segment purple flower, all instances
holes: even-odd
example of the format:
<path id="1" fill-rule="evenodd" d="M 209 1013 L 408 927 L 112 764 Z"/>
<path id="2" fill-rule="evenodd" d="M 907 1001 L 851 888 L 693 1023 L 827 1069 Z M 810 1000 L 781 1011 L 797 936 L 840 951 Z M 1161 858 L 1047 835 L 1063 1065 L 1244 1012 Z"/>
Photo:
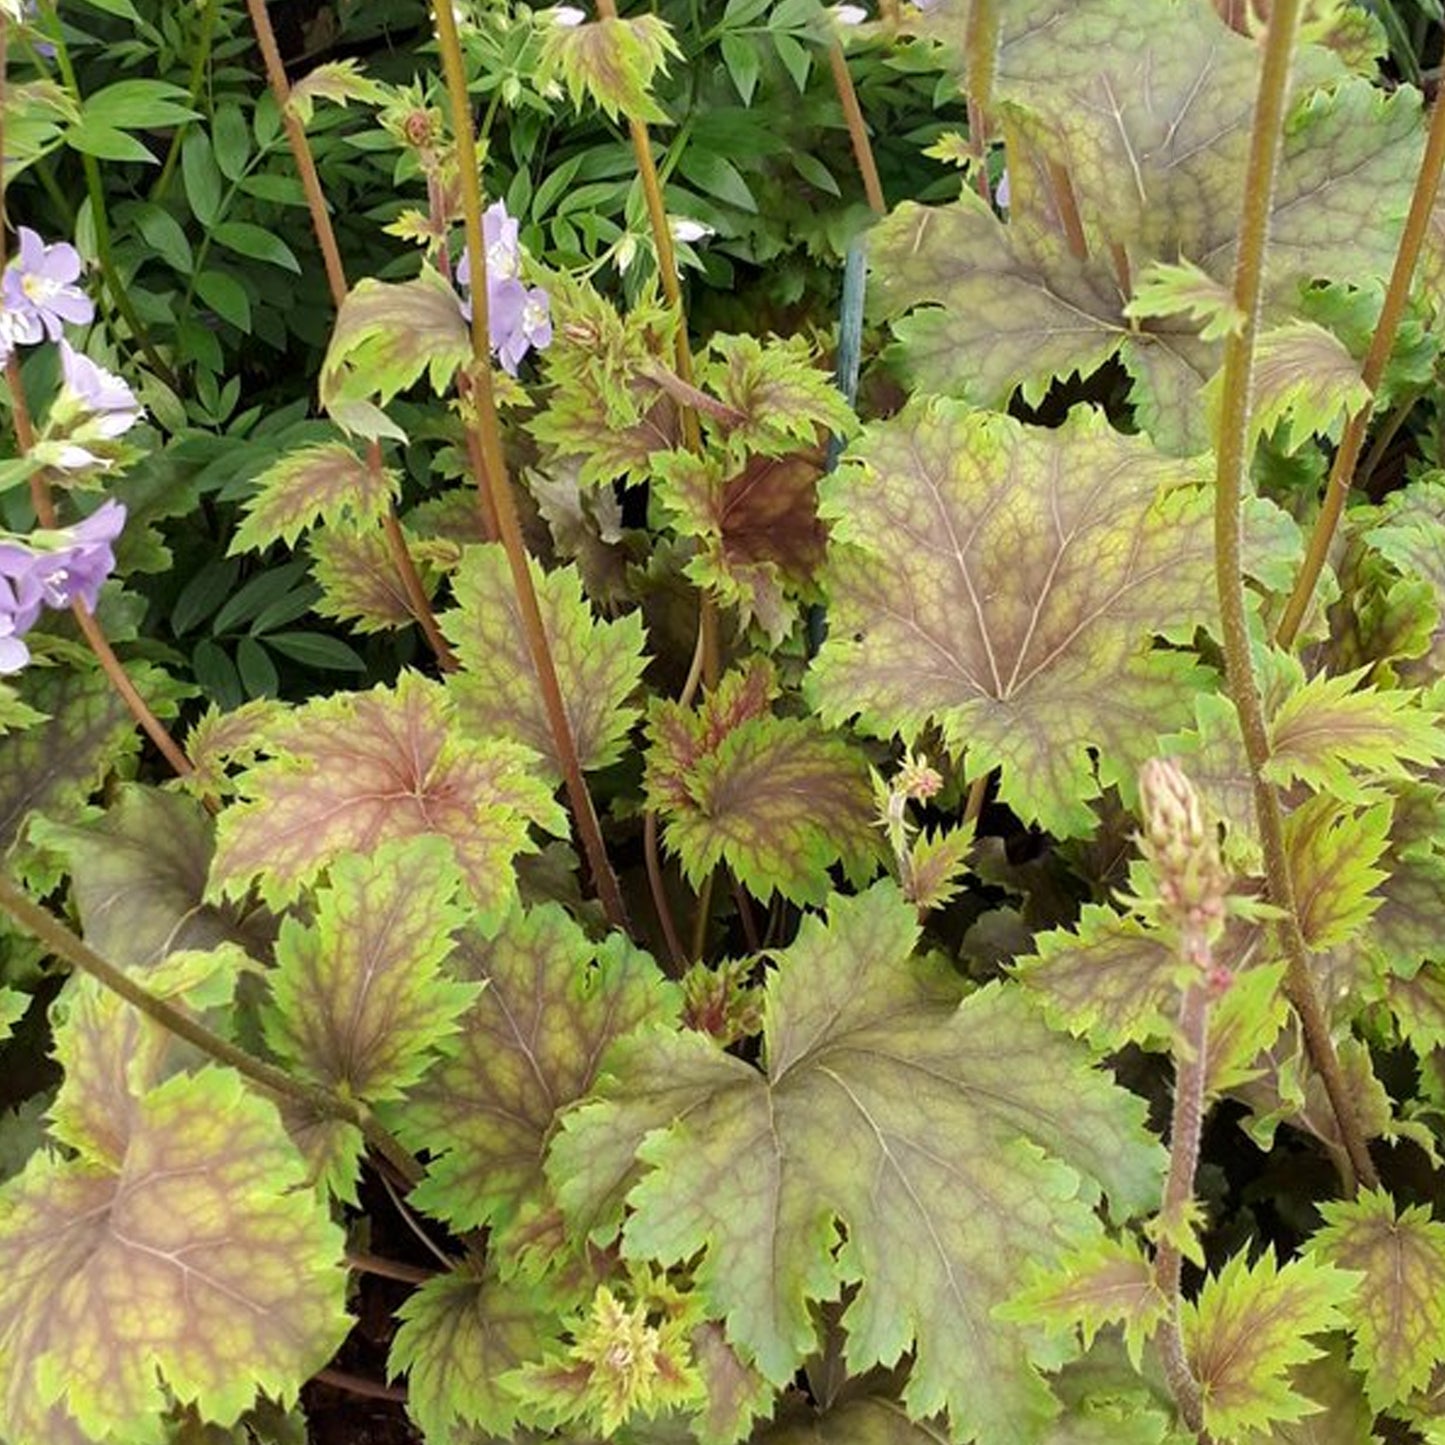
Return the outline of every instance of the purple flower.
<path id="1" fill-rule="evenodd" d="M 1010 209 L 1011 192 L 1009 175 L 1008 170 L 1004 168 L 995 191 L 995 203 L 1000 210 L 1006 210 Z"/>
<path id="2" fill-rule="evenodd" d="M 85 324 L 93 320 L 94 308 L 90 298 L 74 284 L 81 272 L 81 259 L 74 247 L 64 242 L 47 245 L 32 228 L 20 227 L 18 253 L 5 268 L 3 279 L 3 304 L 7 310 L 28 314 L 40 323 L 50 340 L 59 340 L 65 323 Z"/>
<path id="3" fill-rule="evenodd" d="M 101 367 L 83 354 L 77 352 L 62 338 L 59 343 L 65 389 L 78 405 L 90 413 L 99 436 L 112 439 L 125 433 L 142 415 L 143 410 L 128 386 L 121 378 Z"/>
<path id="4" fill-rule="evenodd" d="M 0 542 L 0 675 L 16 672 L 29 661 L 29 652 L 21 638 L 35 623 L 43 606 L 61 610 L 79 601 L 93 613 L 101 587 L 114 566 L 113 544 L 125 524 L 126 508 L 120 503 L 111 499 L 82 521 L 69 528 L 38 533 L 27 542 Z"/>
<path id="5" fill-rule="evenodd" d="M 501 201 L 488 208 L 483 217 L 483 236 L 485 249 L 489 339 L 502 367 L 513 376 L 530 348 L 545 348 L 552 339 L 549 295 L 541 288 L 526 288 L 520 280 L 521 258 L 518 220 L 510 216 Z M 470 256 L 464 249 L 456 270 L 457 282 L 469 293 L 471 284 Z M 469 294 L 461 302 L 463 314 L 470 320 L 472 311 Z"/>
<path id="6" fill-rule="evenodd" d="M 0 297 L 0 367 L 7 363 L 17 346 L 35 344 L 43 338 L 44 330 L 38 317 L 28 311 L 13 310 L 4 304 L 3 297 Z"/>

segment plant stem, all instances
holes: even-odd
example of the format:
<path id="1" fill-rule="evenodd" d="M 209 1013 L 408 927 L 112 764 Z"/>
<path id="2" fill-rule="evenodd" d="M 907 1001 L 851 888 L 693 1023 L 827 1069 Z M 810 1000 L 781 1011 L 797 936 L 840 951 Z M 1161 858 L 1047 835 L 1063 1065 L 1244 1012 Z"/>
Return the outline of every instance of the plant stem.
<path id="1" fill-rule="evenodd" d="M 964 39 L 966 71 L 965 80 L 968 130 L 970 148 L 977 161 L 975 183 L 982 200 L 991 205 L 992 199 L 985 161 L 987 146 L 987 108 L 991 99 L 999 35 L 999 19 L 996 0 L 975 0 L 969 10 Z"/>
<path id="2" fill-rule="evenodd" d="M 160 998 L 101 956 L 0 872 L 0 907 L 52 954 L 89 975 L 157 1023 L 222 1064 L 226 1064 L 269 1091 L 294 1100 L 328 1117 L 343 1119 L 359 1128 L 369 1143 L 414 1185 L 424 1173 L 413 1157 L 362 1107 L 318 1085 L 308 1084 L 235 1045 L 165 999 Z"/>
<path id="3" fill-rule="evenodd" d="M 1233 291 L 1243 325 L 1225 341 L 1218 442 L 1215 523 L 1216 577 L 1228 686 L 1238 714 L 1252 780 L 1256 814 L 1263 848 L 1268 899 L 1284 912 L 1279 934 L 1288 966 L 1284 990 L 1301 1023 L 1310 1060 L 1326 1087 L 1348 1154 L 1360 1182 L 1372 1187 L 1378 1180 L 1343 1074 L 1313 977 L 1298 917 L 1278 795 L 1262 773 L 1271 751 L 1262 702 L 1254 673 L 1244 592 L 1242 512 L 1249 451 L 1252 374 L 1268 224 L 1289 85 L 1292 48 L 1299 18 L 1300 0 L 1278 0 L 1272 9 L 1252 130 Z"/>
<path id="4" fill-rule="evenodd" d="M 156 376 L 175 391 L 179 384 L 175 374 L 155 349 L 114 263 L 104 187 L 98 162 L 93 155 L 82 151 L 81 158 L 95 239 L 97 260 L 106 292 Z M 55 12 L 54 2 L 45 7 L 51 41 L 63 84 L 77 106 L 84 106 L 76 77 Z"/>
<path id="5" fill-rule="evenodd" d="M 330 1368 L 322 1368 L 311 1378 L 334 1389 L 362 1397 L 404 1404 L 408 1398 L 406 1387 L 389 1385 L 348 1372 Z"/>
<path id="6" fill-rule="evenodd" d="M 355 1271 L 415 1284 L 423 1284 L 436 1277 L 438 1271 L 356 1250 L 347 1250 L 345 1257 L 346 1266 Z"/>
<path id="7" fill-rule="evenodd" d="M 658 840 L 658 821 L 656 809 L 648 808 L 644 814 L 644 860 L 653 903 L 669 958 L 669 975 L 675 978 L 680 977 L 686 968 L 687 960 L 666 893 Z"/>
<path id="8" fill-rule="evenodd" d="M 272 92 L 279 109 L 304 192 L 334 304 L 339 311 L 348 293 L 347 281 L 323 189 L 303 124 L 289 105 L 290 88 L 264 0 L 247 0 L 247 6 Z M 439 627 L 393 507 L 389 504 L 383 516 L 383 530 L 388 551 L 402 583 L 410 609 L 442 671 L 454 671 L 458 663 Z M 367 465 L 373 477 L 380 475 L 383 466 L 380 443 L 373 439 L 368 446 Z"/>
<path id="9" fill-rule="evenodd" d="M 1204 1113 L 1206 1056 L 1210 999 L 1207 985 L 1200 981 L 1185 988 L 1181 1003 L 1175 1057 L 1176 1066 L 1169 1164 L 1161 1209 L 1164 1226 L 1155 1254 L 1154 1271 L 1156 1284 L 1168 1302 L 1168 1314 L 1159 1327 L 1157 1338 L 1165 1374 L 1183 1422 L 1197 1436 L 1204 1428 L 1202 1402 L 1198 1383 L 1189 1366 L 1182 1337 L 1181 1316 L 1182 1253 L 1177 1233 L 1188 1227 L 1188 1211 L 1194 1192 Z"/>
<path id="10" fill-rule="evenodd" d="M 197 109 L 208 73 L 212 50 L 212 44 L 218 8 L 216 0 L 202 0 L 199 33 L 189 79 L 188 91 L 191 109 Z M 161 172 L 151 192 L 151 201 L 158 204 L 165 196 L 180 159 L 182 144 L 191 122 L 182 122 L 173 133 Z"/>
<path id="11" fill-rule="evenodd" d="M 1325 495 L 1310 538 L 1306 554 L 1277 631 L 1278 645 L 1291 648 L 1313 597 L 1337 527 L 1347 501 L 1373 409 L 1374 393 L 1378 390 L 1408 298 L 1412 278 L 1430 224 L 1445 159 L 1445 103 L 1436 98 L 1425 148 L 1382 308 L 1360 375 L 1373 396 L 1349 419 L 1332 464 Z"/>
<path id="12" fill-rule="evenodd" d="M 485 250 L 478 165 L 465 72 L 451 0 L 434 0 L 433 7 L 450 105 L 471 270 L 473 310 L 471 330 L 474 360 L 470 375 L 472 403 L 467 424 L 476 434 L 483 466 L 479 481 L 488 494 L 514 585 L 526 641 L 533 664 L 576 827 L 608 922 L 626 931 L 627 919 L 621 892 L 606 851 L 598 819 L 583 774 L 533 582 L 501 440 L 492 384 Z"/>
<path id="13" fill-rule="evenodd" d="M 887 208 L 875 159 L 863 115 L 841 41 L 835 36 L 828 47 L 829 61 L 835 86 L 844 114 L 858 168 L 870 208 L 880 217 L 886 214 Z"/>

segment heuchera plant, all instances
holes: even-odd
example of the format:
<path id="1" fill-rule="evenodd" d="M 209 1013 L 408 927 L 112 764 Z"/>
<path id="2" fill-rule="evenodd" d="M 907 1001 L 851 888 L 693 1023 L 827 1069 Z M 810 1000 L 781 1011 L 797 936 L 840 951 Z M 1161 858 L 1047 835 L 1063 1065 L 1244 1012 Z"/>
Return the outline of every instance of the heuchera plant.
<path id="1" fill-rule="evenodd" d="M 658 14 L 506 7 L 505 21 L 434 7 L 440 76 L 398 89 L 338 62 L 289 86 L 261 0 L 248 8 L 300 175 L 317 181 L 307 135 L 323 102 L 370 106 L 412 192 L 388 228 L 410 264 L 348 279 L 320 189 L 309 198 L 337 317 L 315 383 L 327 425 L 256 472 L 232 552 L 295 551 L 327 616 L 361 634 L 417 632 L 415 663 L 370 688 L 188 712 L 182 742 L 168 731 L 192 689 L 137 629 L 139 581 L 103 585 L 119 555 L 165 545 L 149 480 L 185 443 L 142 420 L 163 379 L 116 296 L 98 323 L 80 250 L 21 225 L 0 289 L 0 335 L 16 454 L 0 466 L 8 526 L 0 536 L 0 1031 L 47 1006 L 59 1086 L 0 1165 L 0 1439 L 11 1445 L 295 1439 L 297 1395 L 349 1339 L 354 1281 L 394 1283 L 384 1381 L 428 1445 L 495 1439 L 763 1442 L 1445 1442 L 1445 1247 L 1439 1143 L 1445 1096 L 1445 681 L 1445 479 L 1423 460 L 1389 495 L 1354 491 L 1372 418 L 1394 434 L 1438 379 L 1445 109 L 1379 79 L 1379 23 L 1344 0 L 945 0 L 792 16 L 833 69 L 877 223 L 866 235 L 872 383 L 852 409 L 844 325 L 837 384 L 816 335 L 692 334 L 681 301 L 675 234 L 652 151 L 656 78 L 679 50 Z M 626 304 L 596 267 L 544 270 L 472 130 L 478 59 L 502 43 L 545 102 L 596 108 L 626 127 L 638 184 L 634 226 L 607 256 L 627 274 Z M 956 201 L 885 207 L 844 44 L 942 63 L 966 100 L 970 131 L 934 143 L 964 174 Z M 52 8 L 0 0 L 0 36 L 65 46 Z M 177 776 L 142 782 L 137 723 Z M 1254 1169 L 1242 1184 L 1209 1159 L 1224 1138 Z"/>

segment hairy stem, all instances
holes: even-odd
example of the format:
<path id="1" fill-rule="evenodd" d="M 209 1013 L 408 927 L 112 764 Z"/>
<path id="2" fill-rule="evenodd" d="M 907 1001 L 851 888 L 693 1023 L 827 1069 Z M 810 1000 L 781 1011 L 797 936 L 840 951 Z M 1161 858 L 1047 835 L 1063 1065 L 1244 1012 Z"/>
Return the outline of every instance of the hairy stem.
<path id="1" fill-rule="evenodd" d="M 857 166 L 861 176 L 868 204 L 876 216 L 884 216 L 887 208 L 876 163 L 863 114 L 847 63 L 846 56 L 841 41 L 835 37 L 828 46 L 829 62 L 835 86 L 844 114 Z"/>
<path id="2" fill-rule="evenodd" d="M 1165 1226 L 1157 1247 L 1154 1264 L 1155 1283 L 1168 1302 L 1168 1312 L 1156 1335 L 1165 1374 L 1182 1419 L 1189 1430 L 1199 1436 L 1204 1426 L 1200 1388 L 1188 1364 L 1181 1329 L 1182 1252 L 1178 1233 L 1189 1227 L 1188 1216 L 1195 1185 L 1204 1113 L 1206 1056 L 1210 999 L 1206 983 L 1191 984 L 1183 994 L 1179 1019 L 1169 1165 L 1160 1214 Z"/>
<path id="3" fill-rule="evenodd" d="M 1438 97 L 1433 108 L 1427 141 L 1380 316 L 1360 374 L 1372 397 L 1350 418 L 1332 464 L 1321 509 L 1312 530 L 1306 554 L 1277 631 L 1277 641 L 1284 648 L 1292 646 L 1311 602 L 1351 488 L 1373 409 L 1373 396 L 1379 388 L 1408 299 L 1411 281 L 1427 234 L 1445 160 L 1445 103 Z"/>
<path id="4" fill-rule="evenodd" d="M 1271 13 L 1254 116 L 1233 292 L 1244 325 L 1225 341 L 1218 442 L 1215 523 L 1216 576 L 1228 686 L 1238 714 L 1251 774 L 1256 812 L 1264 854 L 1268 897 L 1284 914 L 1279 927 L 1287 968 L 1284 991 L 1299 1017 L 1310 1059 L 1326 1087 L 1348 1155 L 1360 1181 L 1370 1187 L 1378 1180 L 1336 1053 L 1325 1012 L 1316 990 L 1299 921 L 1284 839 L 1282 810 L 1277 793 L 1262 774 L 1271 750 L 1251 653 L 1243 577 L 1242 507 L 1248 466 L 1253 362 L 1269 217 L 1289 86 L 1292 49 L 1298 23 L 1301 0 L 1278 0 Z"/>
<path id="5" fill-rule="evenodd" d="M 451 112 L 471 270 L 473 310 L 471 329 L 474 361 L 470 375 L 471 403 L 467 424 L 476 434 L 483 469 L 479 481 L 488 493 L 518 601 L 526 641 L 536 675 L 575 824 L 606 917 L 613 928 L 627 929 L 626 912 L 617 878 L 608 859 L 598 819 L 583 774 L 537 598 L 503 449 L 493 391 L 479 169 L 467 85 L 455 17 L 449 0 L 434 0 L 433 7 Z"/>
<path id="6" fill-rule="evenodd" d="M 0 872 L 0 907 L 54 956 L 89 975 L 157 1023 L 222 1064 L 228 1065 L 266 1090 L 295 1100 L 327 1116 L 342 1119 L 358 1127 L 369 1143 L 413 1185 L 424 1173 L 411 1154 L 361 1106 L 317 1085 L 308 1084 L 230 1042 L 175 1005 L 153 993 L 103 957 Z"/>
<path id="7" fill-rule="evenodd" d="M 324 192 L 303 125 L 289 104 L 290 88 L 264 0 L 247 0 L 247 6 L 272 92 L 279 109 L 304 192 L 335 308 L 340 309 L 348 293 L 347 281 Z M 383 517 L 383 531 L 388 552 L 402 582 L 410 609 L 440 667 L 445 671 L 454 671 L 458 663 L 439 627 L 393 507 L 389 505 Z M 380 442 L 374 439 L 368 445 L 367 466 L 373 476 L 379 475 L 383 466 Z"/>

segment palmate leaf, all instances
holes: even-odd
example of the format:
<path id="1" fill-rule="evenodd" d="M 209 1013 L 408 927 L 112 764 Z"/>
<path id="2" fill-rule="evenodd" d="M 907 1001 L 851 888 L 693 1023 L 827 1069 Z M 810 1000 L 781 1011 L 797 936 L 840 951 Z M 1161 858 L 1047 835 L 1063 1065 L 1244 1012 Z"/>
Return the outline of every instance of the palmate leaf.
<path id="1" fill-rule="evenodd" d="M 1021 816 L 1061 835 L 1083 834 L 1095 825 L 1089 803 L 1109 781 L 1127 783 L 1163 732 L 1188 711 L 1196 669 L 1182 655 L 1151 651 L 1152 636 L 1209 623 L 1214 611 L 1209 506 L 1192 466 L 1165 459 L 1140 439 L 1121 437 L 1094 413 L 1076 409 L 1062 428 L 1044 432 L 946 400 L 932 400 L 868 428 L 845 466 L 824 484 L 823 511 L 834 524 L 825 584 L 830 600 L 830 633 L 811 674 L 812 693 L 826 722 L 857 715 L 867 731 L 913 743 L 930 722 L 939 724 L 950 748 L 965 753 L 971 775 L 1000 768 L 999 794 Z"/>
<path id="2" fill-rule="evenodd" d="M 233 1423 L 262 1390 L 285 1403 L 326 1362 L 347 1332 L 341 1234 L 315 1195 L 301 1188 L 303 1169 L 271 1103 L 247 1092 L 237 1074 L 213 1068 L 171 1078 L 141 1098 L 116 1168 L 40 1154 L 0 1194 L 0 1351 L 6 1363 L 0 1430 L 12 1445 L 53 1445 L 53 1441 L 157 1440 L 170 1393 L 223 1425 Z"/>
<path id="3" fill-rule="evenodd" d="M 401 1098 L 431 1064 L 436 1046 L 454 1034 L 477 989 L 447 977 L 442 968 L 452 951 L 452 935 L 469 916 L 456 900 L 464 885 L 450 847 L 444 838 L 422 836 L 388 841 L 366 857 L 342 856 L 329 868 L 329 886 L 318 893 L 313 922 L 307 927 L 291 916 L 283 922 L 276 949 L 276 967 L 268 976 L 272 996 L 264 1017 L 267 1041 L 298 1075 L 369 1105 Z"/>
<path id="4" fill-rule="evenodd" d="M 557 24 L 547 26 L 539 63 L 545 77 L 561 77 L 574 106 L 580 109 L 588 97 L 615 121 L 622 114 L 644 121 L 667 122 L 669 118 L 651 97 L 651 83 L 659 68 L 665 73 L 667 57 L 680 58 L 681 53 L 666 22 L 648 14 L 626 19 L 611 17 L 572 26 Z"/>
<path id="5" fill-rule="evenodd" d="M 360 523 L 379 521 L 389 505 L 400 495 L 400 479 L 394 472 L 380 468 L 374 470 L 350 447 L 337 441 L 304 448 L 281 457 L 256 478 L 256 493 L 246 502 L 246 513 L 231 542 L 228 555 L 262 549 L 278 539 L 292 546 L 302 531 L 323 519 L 334 526 L 347 522 Z"/>
<path id="6" fill-rule="evenodd" d="M 548 1167 L 570 1219 L 602 1241 L 614 1234 L 624 1193 L 631 1211 L 622 1236 L 626 1256 L 669 1264 L 697 1258 L 693 1278 L 730 1338 L 776 1386 L 786 1384 L 817 1341 L 811 1302 L 836 1298 L 845 1280 L 859 1285 L 842 1316 L 848 1369 L 855 1375 L 916 1349 L 905 1401 L 915 1419 L 948 1408 L 956 1434 L 994 1443 L 1040 1430 L 1058 1407 L 1032 1366 L 1023 1336 L 990 1312 L 1027 1283 L 1026 1270 L 1098 1236 L 1093 1207 L 1101 1184 L 1121 1214 L 1157 1200 L 1159 1152 L 1144 1139 L 1138 1105 L 1092 1070 L 1078 1047 L 1045 1027 L 1017 990 L 990 987 L 956 1006 L 957 982 L 942 966 L 908 962 L 919 935 L 914 909 L 886 882 L 857 898 L 832 900 L 829 919 L 808 918 L 767 986 L 764 1074 L 695 1035 L 639 1035 L 613 1049 L 598 1101 L 568 1115 Z M 634 1149 L 648 1169 L 628 1193 Z"/>
<path id="7" fill-rule="evenodd" d="M 0 986 L 0 1044 L 9 1037 L 14 1025 L 23 1017 L 31 1001 L 28 995 L 18 990 Z"/>
<path id="8" fill-rule="evenodd" d="M 427 373 L 433 391 L 442 395 L 457 369 L 471 357 L 470 337 L 457 292 L 437 272 L 426 266 L 415 280 L 393 284 L 368 277 L 360 281 L 342 302 L 322 367 L 319 387 L 321 404 L 343 430 L 369 438 L 388 437 L 406 443 L 406 434 L 378 407 L 374 398 L 383 405 Z"/>
<path id="9" fill-rule="evenodd" d="M 815 595 L 814 581 L 825 554 L 826 532 L 818 516 L 817 485 L 823 470 L 824 450 L 815 447 L 778 456 L 753 455 L 734 473 L 719 453 L 700 456 L 676 450 L 654 458 L 656 494 L 680 534 L 698 538 L 703 546 L 688 566 L 688 575 L 701 586 L 714 588 L 725 602 L 738 606 L 744 625 L 756 618 L 776 646 L 796 622 L 799 610 L 787 601 Z"/>
<path id="10" fill-rule="evenodd" d="M 1322 1260 L 1363 1275 L 1362 1286 L 1344 1310 L 1356 1337 L 1351 1362 L 1364 1374 L 1366 1394 L 1376 1409 L 1387 1409 L 1427 1386 L 1435 1367 L 1445 1360 L 1445 1224 L 1432 1221 L 1428 1207 L 1419 1206 L 1399 1211 L 1386 1193 L 1367 1189 L 1353 1200 L 1328 1203 L 1319 1206 L 1326 1225 L 1315 1234 L 1312 1249 Z"/>
<path id="11" fill-rule="evenodd" d="M 1353 938 L 1380 905 L 1379 889 L 1389 875 L 1377 865 L 1387 846 L 1392 807 L 1388 799 L 1361 810 L 1353 809 L 1321 795 L 1292 812 L 1285 820 L 1285 845 L 1291 870 L 1300 925 L 1307 946 L 1320 951 Z"/>
<path id="12" fill-rule="evenodd" d="M 613 1040 L 642 1025 L 675 1017 L 679 1001 L 650 958 L 617 934 L 597 944 L 559 906 L 548 905 L 525 914 L 514 910 L 491 942 L 464 935 L 454 967 L 458 977 L 485 986 L 461 1020 L 461 1040 L 389 1118 L 406 1144 L 431 1151 L 426 1178 L 411 1194 L 411 1202 L 462 1230 L 491 1225 L 493 1247 L 507 1257 L 523 1236 L 515 1229 L 551 1204 L 541 1165 L 558 1114 L 591 1091 L 603 1051 Z"/>
<path id="13" fill-rule="evenodd" d="M 264 958 L 274 931 L 274 922 L 264 910 L 229 904 L 219 906 L 204 902 L 215 828 L 209 814 L 192 798 L 136 784 L 122 785 L 103 816 L 74 826 L 37 820 L 32 829 L 38 841 L 62 854 L 68 863 L 71 892 L 87 943 L 111 961 L 122 966 L 149 966 L 176 950 L 209 948 L 229 940 Z"/>
<path id="14" fill-rule="evenodd" d="M 560 781 L 563 771 L 542 700 L 510 571 L 501 544 L 467 547 L 452 583 L 458 607 L 443 617 L 443 627 L 456 647 L 463 669 L 446 681 L 460 725 L 468 736 L 508 738 L 525 744 L 547 761 L 552 776 Z M 646 665 L 644 628 L 640 611 L 608 622 L 596 617 L 587 601 L 578 569 L 571 565 L 546 572 L 530 558 L 529 564 L 566 711 L 583 769 L 605 768 L 618 759 L 641 710 L 630 704 Z"/>
<path id="15" fill-rule="evenodd" d="M 1185 1304 L 1181 1321 L 1191 1369 L 1200 1385 L 1206 1427 L 1219 1442 L 1243 1441 L 1277 1423 L 1299 1421 L 1316 1410 L 1314 1403 L 1291 1387 L 1290 1370 L 1324 1353 L 1308 1337 L 1339 1328 L 1346 1322 L 1343 1310 L 1360 1284 L 1359 1277 L 1308 1255 L 1280 1266 L 1268 1251 L 1251 1267 L 1243 1254 L 1233 1256 L 1219 1273 L 1208 1278 L 1198 1299 Z"/>
<path id="16" fill-rule="evenodd" d="M 722 861 L 760 899 L 777 892 L 796 903 L 819 903 L 829 890 L 828 869 L 838 861 L 856 882 L 869 877 L 879 855 L 879 840 L 872 822 L 874 806 L 866 761 L 859 751 L 812 720 L 773 717 L 768 708 L 777 688 L 771 663 L 757 658 L 743 671 L 727 675 L 695 714 L 663 700 L 651 707 L 646 785 L 649 802 L 664 818 L 664 842 L 678 857 L 695 887 Z"/>
<path id="17" fill-rule="evenodd" d="M 1258 61 L 1257 45 L 1228 29 L 1206 0 L 1082 0 L 1078 4 L 1041 1 L 1007 7 L 993 89 L 1007 134 L 1011 202 L 1009 226 L 996 222 L 976 196 L 931 211 L 905 204 L 878 228 L 870 248 L 880 308 L 890 317 L 923 302 L 947 308 L 918 312 L 897 327 L 905 367 L 922 387 L 1000 406 L 1016 385 L 1035 398 L 1053 378 L 1091 371 L 1116 350 L 1135 381 L 1134 397 L 1141 422 L 1162 447 L 1185 454 L 1209 445 L 1197 391 L 1218 366 L 1218 344 L 1202 342 L 1172 303 L 1162 317 L 1152 276 L 1137 314 L 1151 314 L 1140 328 L 1127 325 L 1130 279 L 1156 261 L 1186 261 L 1221 284 L 1230 278 Z M 1385 96 L 1363 79 L 1343 76 L 1337 60 L 1307 47 L 1297 57 L 1298 104 L 1287 133 L 1273 208 L 1265 297 L 1273 312 L 1297 311 L 1301 283 L 1334 276 L 1360 283 L 1388 275 L 1418 159 L 1421 115 L 1413 93 Z M 1055 176 L 1065 172 L 1090 253 L 1082 260 L 1068 246 Z M 961 18 L 940 25 L 962 38 Z"/>
<path id="18" fill-rule="evenodd" d="M 265 743 L 272 756 L 247 770 L 239 781 L 245 800 L 222 814 L 211 875 L 210 897 L 244 897 L 253 884 L 272 907 L 289 902 L 343 853 L 368 854 L 387 841 L 434 834 L 449 840 L 472 899 L 485 918 L 500 912 L 515 896 L 514 857 L 535 850 L 527 834 L 531 823 L 560 834 L 566 818 L 534 770 L 537 756 L 520 744 L 459 738 L 442 687 L 406 671 L 395 688 L 319 699 L 296 708 L 272 724 Z"/>
<path id="19" fill-rule="evenodd" d="M 328 529 L 311 534 L 307 544 L 314 561 L 312 576 L 324 594 L 314 605 L 318 614 L 346 622 L 361 634 L 402 628 L 415 621 L 404 583 L 379 526 L 372 530 L 353 532 L 343 529 Z"/>
<path id="20" fill-rule="evenodd" d="M 478 1429 L 493 1438 L 509 1438 L 516 1427 L 519 1401 L 501 1382 L 510 1371 L 541 1354 L 555 1328 L 556 1304 L 515 1280 L 506 1283 L 461 1269 L 426 1282 L 397 1311 L 401 1322 L 393 1341 L 388 1366 L 391 1375 L 407 1374 L 407 1408 L 430 1445 L 468 1445 Z"/>

